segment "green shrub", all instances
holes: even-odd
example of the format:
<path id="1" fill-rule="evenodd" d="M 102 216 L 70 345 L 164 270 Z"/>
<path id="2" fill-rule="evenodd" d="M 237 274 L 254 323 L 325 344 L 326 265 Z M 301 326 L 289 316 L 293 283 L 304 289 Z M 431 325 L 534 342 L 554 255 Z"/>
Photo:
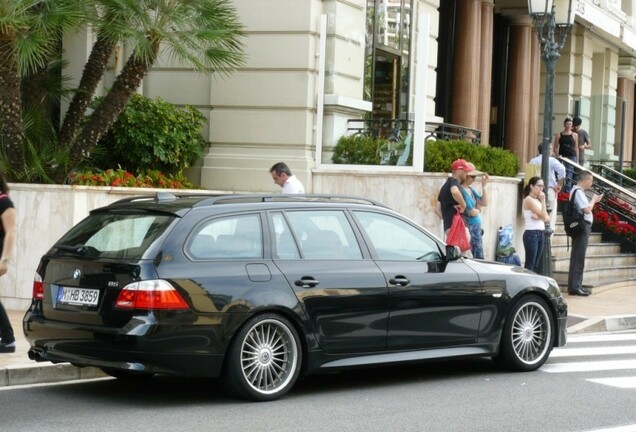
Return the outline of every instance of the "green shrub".
<path id="1" fill-rule="evenodd" d="M 491 175 L 507 177 L 516 177 L 519 171 L 519 162 L 517 157 L 512 152 L 498 148 L 479 146 L 463 141 L 448 141 L 438 140 L 436 141 L 428 141 L 425 146 L 425 165 L 424 170 L 427 172 L 449 172 L 451 164 L 454 160 L 461 158 L 466 160 L 474 164 L 478 170 L 486 172 Z"/>
<path id="2" fill-rule="evenodd" d="M 479 146 L 461 140 L 451 141 L 436 140 L 438 141 L 428 141 L 425 146 L 425 172 L 449 172 L 451 163 L 456 159 L 463 158 L 474 164 L 478 170 L 483 171 L 495 176 L 516 177 L 519 171 L 519 162 L 516 156 L 509 151 L 498 148 Z M 382 157 L 386 156 L 389 150 L 390 156 L 384 160 L 390 165 L 394 165 L 400 152 L 404 147 L 404 143 L 391 143 L 385 139 L 379 139 L 364 135 L 342 136 L 334 148 L 333 162 L 337 164 L 380 165 Z M 409 163 L 413 157 L 409 156 Z"/>
<path id="3" fill-rule="evenodd" d="M 356 134 L 341 137 L 334 148 L 332 159 L 335 164 L 377 165 L 380 165 L 380 147 L 387 141 L 382 139 L 378 139 L 368 135 Z"/>
<path id="4" fill-rule="evenodd" d="M 624 175 L 633 179 L 636 180 L 636 168 L 632 168 L 630 169 L 624 169 L 623 172 Z"/>
<path id="5" fill-rule="evenodd" d="M 127 104 L 125 109 L 120 115 L 107 136 L 99 145 L 106 147 L 105 156 L 95 162 L 101 168 L 113 168 L 113 161 L 129 171 L 138 173 L 150 170 L 156 170 L 169 174 L 180 174 L 200 158 L 205 144 L 201 136 L 201 128 L 206 119 L 197 109 L 190 107 L 180 109 L 160 98 L 152 99 L 135 94 Z"/>

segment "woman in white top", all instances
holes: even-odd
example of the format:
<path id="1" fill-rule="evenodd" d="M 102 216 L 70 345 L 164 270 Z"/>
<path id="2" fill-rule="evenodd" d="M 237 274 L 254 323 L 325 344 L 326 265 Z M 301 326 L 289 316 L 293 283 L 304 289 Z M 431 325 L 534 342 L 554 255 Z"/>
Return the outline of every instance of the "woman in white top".
<path id="1" fill-rule="evenodd" d="M 541 177 L 536 176 L 531 178 L 523 191 L 524 197 L 522 209 L 525 223 L 525 230 L 523 234 L 523 241 L 525 252 L 525 268 L 537 272 L 544 242 L 544 238 L 545 222 L 549 220 L 549 215 L 546 208 L 546 197 L 544 191 L 544 183 Z"/>

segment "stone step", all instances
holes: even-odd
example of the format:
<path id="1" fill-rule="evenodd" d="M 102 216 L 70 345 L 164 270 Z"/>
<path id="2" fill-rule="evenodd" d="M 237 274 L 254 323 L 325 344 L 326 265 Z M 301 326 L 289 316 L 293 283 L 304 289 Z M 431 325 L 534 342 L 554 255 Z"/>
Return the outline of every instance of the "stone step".
<path id="1" fill-rule="evenodd" d="M 620 254 L 596 255 L 586 254 L 585 265 L 585 272 L 599 268 L 612 268 L 631 267 L 633 272 L 632 275 L 636 274 L 636 254 Z M 569 267 L 570 258 L 568 256 L 553 260 L 553 269 L 567 272 Z"/>
<path id="2" fill-rule="evenodd" d="M 589 243 L 588 248 L 586 254 L 588 256 L 605 255 L 620 254 L 620 245 L 617 243 Z M 553 245 L 551 248 L 552 255 L 558 258 L 569 258 L 571 253 L 571 249 L 572 245 L 570 244 L 569 248 L 565 245 Z"/>
<path id="3" fill-rule="evenodd" d="M 570 245 L 572 244 L 572 239 L 568 237 L 565 233 L 556 231 L 551 240 L 551 245 L 556 246 L 567 245 L 568 240 Z M 589 243 L 603 243 L 601 236 L 601 233 L 591 233 L 589 240 Z"/>
<path id="4" fill-rule="evenodd" d="M 592 287 L 633 279 L 636 271 L 634 266 L 616 267 L 608 267 L 588 268 L 585 268 L 583 280 L 583 286 Z M 568 271 L 566 267 L 565 271 L 561 269 L 553 271 L 553 278 L 557 281 L 560 286 L 567 286 L 568 276 Z"/>
<path id="5" fill-rule="evenodd" d="M 601 284 L 594 287 L 592 289 L 594 293 L 597 293 L 610 290 L 615 289 L 630 287 L 636 285 L 636 275 L 635 277 L 618 281 Z"/>

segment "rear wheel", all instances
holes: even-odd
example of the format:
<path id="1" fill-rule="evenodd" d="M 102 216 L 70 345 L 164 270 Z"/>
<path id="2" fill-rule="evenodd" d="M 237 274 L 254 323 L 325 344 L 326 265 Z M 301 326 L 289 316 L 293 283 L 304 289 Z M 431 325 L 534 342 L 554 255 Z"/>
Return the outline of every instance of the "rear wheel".
<path id="1" fill-rule="evenodd" d="M 538 369 L 545 363 L 553 347 L 553 322 L 549 308 L 544 300 L 534 295 L 529 295 L 520 299 L 514 306 L 504 326 L 498 357 L 494 358 L 500 365 L 508 369 L 518 371 L 530 371 Z"/>
<path id="2" fill-rule="evenodd" d="M 298 335 L 292 324 L 286 319 L 276 314 L 263 314 L 250 319 L 237 334 L 228 350 L 222 380 L 227 390 L 240 397 L 257 401 L 266 401 L 275 399 L 287 393 L 294 384 L 298 377 L 302 360 L 301 346 Z"/>

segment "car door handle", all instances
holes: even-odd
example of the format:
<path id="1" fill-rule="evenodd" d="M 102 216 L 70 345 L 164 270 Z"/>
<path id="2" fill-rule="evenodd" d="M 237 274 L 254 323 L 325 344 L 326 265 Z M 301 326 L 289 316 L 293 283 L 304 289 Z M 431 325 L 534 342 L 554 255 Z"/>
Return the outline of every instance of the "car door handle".
<path id="1" fill-rule="evenodd" d="M 406 286 L 410 284 L 410 280 L 403 276 L 398 275 L 393 278 L 392 277 L 389 281 L 390 284 L 395 285 L 402 286 Z"/>
<path id="2" fill-rule="evenodd" d="M 307 287 L 312 288 L 318 285 L 319 281 L 315 280 L 314 278 L 309 276 L 305 276 L 300 279 L 295 281 L 294 284 L 299 287 Z"/>

